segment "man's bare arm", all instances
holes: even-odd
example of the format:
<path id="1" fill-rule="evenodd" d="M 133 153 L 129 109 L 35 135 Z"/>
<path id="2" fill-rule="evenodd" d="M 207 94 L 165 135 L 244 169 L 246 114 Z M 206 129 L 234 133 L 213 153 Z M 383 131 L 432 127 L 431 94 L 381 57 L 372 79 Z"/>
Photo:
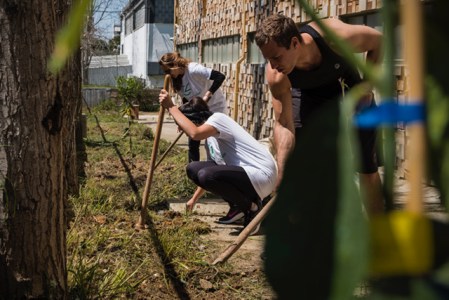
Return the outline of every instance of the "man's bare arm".
<path id="1" fill-rule="evenodd" d="M 287 76 L 271 68 L 270 63 L 266 67 L 266 72 L 267 80 L 272 96 L 272 101 L 275 117 L 274 138 L 274 142 L 276 149 L 276 158 L 278 166 L 278 180 L 276 188 L 278 188 L 283 176 L 285 163 L 290 153 L 293 149 L 295 144 L 295 140 L 293 120 L 292 110 L 291 87 L 290 82 Z"/>
<path id="2" fill-rule="evenodd" d="M 367 52 L 367 60 L 375 64 L 379 62 L 381 58 L 382 42 L 382 33 L 371 27 L 363 25 L 359 25 L 347 24 L 336 18 L 331 18 L 322 20 L 325 25 L 327 26 L 339 37 L 350 44 L 356 53 L 360 53 Z M 309 24 L 323 36 L 323 33 L 316 23 L 313 22 Z M 333 48 L 331 44 L 329 45 Z"/>

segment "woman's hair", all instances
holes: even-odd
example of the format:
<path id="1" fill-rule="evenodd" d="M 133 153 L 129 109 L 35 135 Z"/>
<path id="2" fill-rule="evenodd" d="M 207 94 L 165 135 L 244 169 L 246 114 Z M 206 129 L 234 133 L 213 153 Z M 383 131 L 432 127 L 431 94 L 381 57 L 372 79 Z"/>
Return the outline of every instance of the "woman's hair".
<path id="1" fill-rule="evenodd" d="M 162 56 L 159 61 L 159 64 L 167 68 L 175 68 L 173 67 L 187 68 L 187 67 L 190 62 L 190 60 L 181 56 L 181 54 L 177 52 L 170 52 L 172 53 L 167 53 Z"/>
<path id="2" fill-rule="evenodd" d="M 178 68 L 187 69 L 188 65 L 190 62 L 190 60 L 181 56 L 181 54 L 177 52 L 170 52 L 172 53 L 167 53 L 163 55 L 159 61 L 159 63 L 161 67 L 165 67 L 165 69 L 174 68 Z M 182 86 L 182 76 L 178 76 L 177 78 L 172 78 L 173 87 L 175 91 L 175 92 L 179 92 L 181 90 Z"/>
<path id="3" fill-rule="evenodd" d="M 298 29 L 296 25 L 292 19 L 281 14 L 275 14 L 267 17 L 262 21 L 261 26 L 259 26 L 256 32 L 255 38 L 256 44 L 260 47 L 266 44 L 271 40 L 280 46 L 284 47 L 287 49 L 289 49 L 293 37 L 297 37 L 300 42 L 302 42 L 302 38 Z"/>
<path id="4" fill-rule="evenodd" d="M 192 98 L 192 99 L 180 106 L 179 109 L 186 117 L 196 125 L 201 125 L 214 113 L 209 110 L 209 108 L 207 104 L 202 98 L 197 96 Z"/>

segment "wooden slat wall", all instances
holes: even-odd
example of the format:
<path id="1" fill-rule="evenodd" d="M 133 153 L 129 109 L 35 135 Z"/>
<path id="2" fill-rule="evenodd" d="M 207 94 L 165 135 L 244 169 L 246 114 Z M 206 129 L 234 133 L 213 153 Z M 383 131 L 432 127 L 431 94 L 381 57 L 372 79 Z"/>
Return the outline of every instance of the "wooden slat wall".
<path id="1" fill-rule="evenodd" d="M 408 134 L 407 130 L 403 126 L 399 125 L 396 131 L 396 167 L 398 176 L 402 177 L 406 177 L 407 162 L 406 149 L 406 145 Z M 407 102 L 408 95 L 407 84 L 406 85 L 407 80 L 406 69 L 404 65 L 397 65 L 395 68 L 394 73 L 396 80 L 396 86 L 397 96 L 398 102 L 403 103 Z"/>
<path id="2" fill-rule="evenodd" d="M 193 0 L 188 1 L 182 0 L 177 0 L 178 7 L 175 7 L 175 19 L 177 23 L 175 26 L 175 40 L 177 44 L 189 43 L 198 41 L 200 37 L 200 21 L 201 13 L 200 8 L 203 1 Z"/>
<path id="3" fill-rule="evenodd" d="M 208 39 L 221 37 L 239 34 L 241 31 L 242 23 L 243 1 L 239 0 L 217 0 L 213 1 L 206 1 L 206 13 L 201 20 L 201 39 Z"/>

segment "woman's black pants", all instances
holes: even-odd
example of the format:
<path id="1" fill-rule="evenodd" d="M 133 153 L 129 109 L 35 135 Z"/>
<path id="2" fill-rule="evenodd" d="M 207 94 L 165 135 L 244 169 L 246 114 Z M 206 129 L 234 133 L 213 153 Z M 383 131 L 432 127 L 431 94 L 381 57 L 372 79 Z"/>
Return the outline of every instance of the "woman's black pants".
<path id="1" fill-rule="evenodd" d="M 216 195 L 220 196 L 232 206 L 236 206 L 243 212 L 250 210 L 252 202 L 257 203 L 259 197 L 252 184 L 248 176 L 243 168 L 238 166 L 218 165 L 212 161 L 196 161 L 189 163 L 186 169 L 187 175 L 195 184 Z"/>

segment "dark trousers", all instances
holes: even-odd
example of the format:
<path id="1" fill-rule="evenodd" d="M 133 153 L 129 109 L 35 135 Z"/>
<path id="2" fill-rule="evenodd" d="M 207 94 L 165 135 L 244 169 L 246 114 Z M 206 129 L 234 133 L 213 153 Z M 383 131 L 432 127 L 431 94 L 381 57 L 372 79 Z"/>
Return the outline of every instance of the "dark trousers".
<path id="1" fill-rule="evenodd" d="M 188 140 L 188 161 L 190 162 L 195 161 L 199 161 L 200 159 L 200 141 L 194 140 L 190 138 Z"/>
<path id="2" fill-rule="evenodd" d="M 250 210 L 252 202 L 257 203 L 259 197 L 252 184 L 248 176 L 242 167 L 237 166 L 219 165 L 212 161 L 196 161 L 189 163 L 186 169 L 188 177 L 197 185 L 208 191 L 220 196 L 232 206 L 236 206 L 243 212 Z"/>

